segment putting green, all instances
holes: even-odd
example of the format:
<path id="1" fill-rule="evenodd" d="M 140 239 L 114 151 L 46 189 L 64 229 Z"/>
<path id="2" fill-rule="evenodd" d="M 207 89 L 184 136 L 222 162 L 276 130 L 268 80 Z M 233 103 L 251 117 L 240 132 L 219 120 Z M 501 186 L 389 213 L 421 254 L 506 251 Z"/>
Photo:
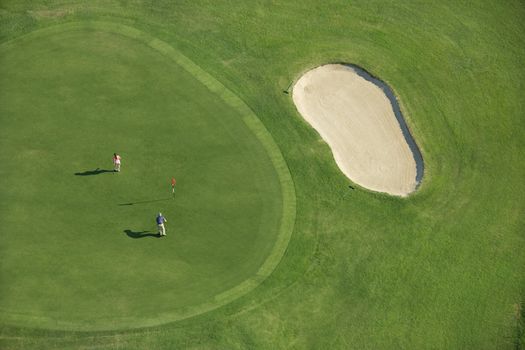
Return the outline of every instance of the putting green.
<path id="1" fill-rule="evenodd" d="M 2 61 L 0 68 L 0 156 L 2 181 L 0 185 L 1 257 L 0 320 L 7 324 L 56 329 L 100 330 L 150 326 L 189 317 L 223 305 L 255 288 L 278 264 L 291 234 L 295 212 L 293 185 L 281 154 L 266 130 L 245 104 L 211 76 L 167 44 L 132 28 L 102 23 L 74 23 L 38 31 L 0 46 Z M 155 214 L 161 210 L 168 219 L 168 237 L 155 238 Z M 110 173 L 112 152 L 119 152 L 123 160 L 121 173 Z M 177 179 L 176 197 L 171 198 L 169 181 L 172 175 Z"/>

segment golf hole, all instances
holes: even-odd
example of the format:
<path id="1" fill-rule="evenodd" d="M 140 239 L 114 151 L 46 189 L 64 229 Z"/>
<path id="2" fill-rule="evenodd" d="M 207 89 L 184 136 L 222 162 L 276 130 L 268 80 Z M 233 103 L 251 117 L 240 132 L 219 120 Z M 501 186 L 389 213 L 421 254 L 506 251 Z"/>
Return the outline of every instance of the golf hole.
<path id="1" fill-rule="evenodd" d="M 4 140 L 1 152 L 8 159 L 3 177 L 14 195 L 9 205 L 23 213 L 30 213 L 33 227 L 29 230 L 17 220 L 4 223 L 2 241 L 4 248 L 0 272 L 4 288 L 0 300 L 0 321 L 10 325 L 48 329 L 93 331 L 148 327 L 188 318 L 220 307 L 251 291 L 273 272 L 284 253 L 293 229 L 295 206 L 293 183 L 279 149 L 253 112 L 232 92 L 169 45 L 133 28 L 105 22 L 82 22 L 49 27 L 0 46 L 3 62 L 1 73 L 7 83 L 0 98 L 4 127 L 12 136 L 20 129 L 32 138 L 22 144 Z M 168 220 L 166 237 L 158 238 L 154 218 L 160 210 Z M 115 151 L 122 155 L 123 165 L 119 173 L 111 172 L 111 159 Z M 177 176 L 177 193 L 172 197 L 170 177 Z M 32 101 L 31 114 L 20 101 Z M 40 184 L 29 192 L 26 183 Z M 31 171 L 24 170 L 31 163 Z"/>

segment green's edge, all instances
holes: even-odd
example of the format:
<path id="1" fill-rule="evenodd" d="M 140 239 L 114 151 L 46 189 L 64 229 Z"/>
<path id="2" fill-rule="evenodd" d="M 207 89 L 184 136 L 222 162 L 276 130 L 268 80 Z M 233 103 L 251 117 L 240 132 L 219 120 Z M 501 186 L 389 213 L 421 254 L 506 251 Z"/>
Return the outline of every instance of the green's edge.
<path id="1" fill-rule="evenodd" d="M 40 328 L 67 330 L 115 330 L 127 328 L 139 328 L 155 326 L 188 318 L 219 308 L 248 293 L 257 287 L 270 275 L 280 262 L 286 250 L 294 228 L 296 212 L 296 200 L 294 184 L 288 167 L 279 148 L 268 131 L 252 110 L 236 95 L 195 63 L 167 43 L 135 28 L 115 23 L 93 21 L 75 22 L 57 25 L 34 31 L 4 43 L 0 44 L 0 49 L 5 49 L 22 41 L 65 31 L 86 29 L 97 30 L 123 35 L 142 42 L 169 58 L 193 76 L 230 106 L 239 112 L 243 121 L 264 147 L 278 175 L 283 198 L 282 216 L 278 236 L 274 246 L 268 257 L 254 276 L 248 279 L 231 289 L 217 295 L 208 302 L 196 306 L 158 314 L 151 318 L 125 318 L 98 320 L 97 325 L 101 321 L 106 325 L 102 328 L 96 325 L 79 325 L 49 318 L 10 313 L 8 319 L 9 323 L 22 326 L 36 326 Z"/>

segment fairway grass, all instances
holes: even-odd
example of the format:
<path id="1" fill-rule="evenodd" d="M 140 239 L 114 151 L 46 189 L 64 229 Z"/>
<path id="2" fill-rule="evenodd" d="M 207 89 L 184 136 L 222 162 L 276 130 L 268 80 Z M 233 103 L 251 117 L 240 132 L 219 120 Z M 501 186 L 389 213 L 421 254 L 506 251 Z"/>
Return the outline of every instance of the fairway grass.
<path id="1" fill-rule="evenodd" d="M 0 348 L 5 349 L 418 349 L 524 349 L 525 258 L 524 112 L 525 9 L 521 0 L 464 2 L 452 1 L 426 2 L 361 0 L 235 1 L 1 0 L 0 15 L 0 304 L 12 313 L 0 312 Z M 425 178 L 418 190 L 405 199 L 374 193 L 353 184 L 340 172 L 326 143 L 299 115 L 287 90 L 305 71 L 329 63 L 353 63 L 385 81 L 399 99 L 402 114 L 425 159 Z M 129 238 L 155 229 L 153 218 L 160 209 L 168 219 L 168 237 Z M 76 173 L 109 168 L 113 151 L 123 155 L 122 173 L 80 176 Z M 215 305 L 172 322 L 162 312 L 184 315 L 183 305 Z M 175 200 L 152 202 L 168 196 L 170 176 L 178 178 Z M 70 323 L 47 327 L 36 318 L 48 316 Z M 108 315 L 135 318 L 115 321 L 124 328 L 106 324 Z M 284 226 L 294 230 L 288 244 L 281 233 Z M 175 287 L 176 278 L 191 284 Z M 59 26 L 78 27 L 61 32 Z M 84 331 L 70 331 L 84 323 Z M 40 42 L 37 32 L 47 31 Z M 90 25 L 103 22 L 105 28 Z"/>
<path id="2" fill-rule="evenodd" d="M 254 288 L 269 275 L 282 256 L 291 232 L 290 221 L 282 220 L 282 215 L 293 219 L 293 191 L 282 158 L 263 128 L 236 97 L 167 45 L 129 27 L 100 23 L 54 27 L 4 45 L 1 76 L 9 87 L 2 96 L 3 134 L 2 159 L 6 165 L 3 198 L 11 198 L 3 219 L 5 231 L 2 242 L 9 248 L 3 256 L 2 275 L 4 284 L 0 307 L 3 321 L 24 326 L 78 330 L 141 327 L 169 322 L 207 311 L 232 300 Z M 153 218 L 161 210 L 168 219 L 168 238 L 158 239 Z M 114 149 L 123 156 L 122 173 L 113 173 L 109 160 Z M 171 176 L 177 176 L 178 185 L 172 198 L 168 185 Z M 29 98 L 33 102 L 30 110 L 24 101 Z"/>

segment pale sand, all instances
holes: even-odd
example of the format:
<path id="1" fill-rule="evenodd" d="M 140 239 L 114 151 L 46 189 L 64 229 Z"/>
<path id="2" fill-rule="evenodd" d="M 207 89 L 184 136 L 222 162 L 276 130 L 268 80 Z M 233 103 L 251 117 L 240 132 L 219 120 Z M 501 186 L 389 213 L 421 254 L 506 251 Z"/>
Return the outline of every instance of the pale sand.
<path id="1" fill-rule="evenodd" d="M 378 86 L 358 75 L 352 67 L 334 64 L 319 67 L 309 71 L 301 77 L 293 87 L 293 100 L 299 112 L 330 146 L 336 162 L 344 174 L 354 182 L 370 190 L 401 196 L 405 196 L 416 190 L 416 162 L 394 113 L 391 102 Z"/>

